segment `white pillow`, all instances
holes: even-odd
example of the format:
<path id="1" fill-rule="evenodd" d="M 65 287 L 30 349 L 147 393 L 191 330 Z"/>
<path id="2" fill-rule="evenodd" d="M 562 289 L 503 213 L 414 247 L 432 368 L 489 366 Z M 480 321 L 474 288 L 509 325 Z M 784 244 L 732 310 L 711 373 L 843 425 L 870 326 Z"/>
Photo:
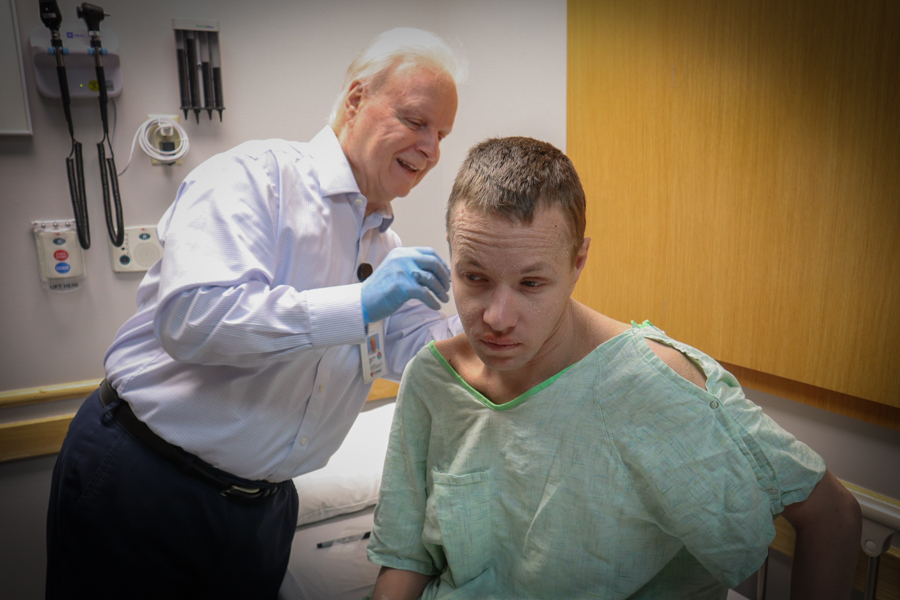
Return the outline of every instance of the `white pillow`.
<path id="1" fill-rule="evenodd" d="M 391 402 L 360 413 L 340 447 L 323 468 L 297 477 L 293 480 L 298 492 L 299 506 L 298 526 L 322 520 L 335 516 L 360 510 L 377 502 L 395 403 Z"/>

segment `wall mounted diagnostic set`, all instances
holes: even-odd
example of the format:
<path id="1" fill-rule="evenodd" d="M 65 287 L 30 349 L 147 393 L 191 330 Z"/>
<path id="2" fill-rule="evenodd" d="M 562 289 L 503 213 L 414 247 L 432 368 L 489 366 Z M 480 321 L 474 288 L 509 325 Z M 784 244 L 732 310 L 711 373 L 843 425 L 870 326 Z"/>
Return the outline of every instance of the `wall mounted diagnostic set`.
<path id="1" fill-rule="evenodd" d="M 100 37 L 100 22 L 107 16 L 101 7 L 85 2 L 76 8 L 77 17 L 84 21 L 90 41 L 88 47 L 84 46 L 84 36 L 81 32 L 67 31 L 66 38 L 72 40 L 78 39 L 78 57 L 90 57 L 96 79 L 87 79 L 87 90 L 84 90 L 83 73 L 79 71 L 75 89 L 79 96 L 98 94 L 104 138 L 97 144 L 107 229 L 111 243 L 118 246 L 123 243 L 124 231 L 121 201 L 113 151 L 109 136 L 107 105 L 108 101 L 108 86 L 103 57 L 109 55 L 108 48 L 103 47 Z M 60 31 L 62 16 L 56 0 L 40 0 L 39 4 L 41 19 L 50 34 L 46 55 L 52 57 L 49 62 L 39 60 L 36 53 L 34 62 L 38 89 L 45 95 L 61 98 L 72 143 L 70 154 L 65 161 L 79 244 L 84 249 L 88 249 L 91 243 L 84 183 L 83 160 L 81 145 L 75 138 L 70 107 L 71 86 L 67 73 L 64 56 L 76 56 L 74 49 L 64 47 Z M 46 71 L 55 66 L 58 85 L 56 93 L 51 92 Z M 119 82 L 118 92 L 121 92 L 121 74 L 117 67 L 115 77 Z M 40 37 L 32 33 L 32 52 L 35 53 L 35 37 Z M 83 71 L 83 60 L 79 60 L 79 69 Z M 113 62 L 118 67 L 118 56 Z"/>
<path id="2" fill-rule="evenodd" d="M 72 99 L 97 98 L 99 102 L 103 136 L 97 147 L 111 262 L 115 272 L 147 271 L 162 255 L 162 249 L 153 226 L 125 227 L 118 178 L 125 173 L 138 143 L 154 165 L 175 165 L 189 150 L 189 139 L 176 114 L 151 114 L 135 133 L 128 161 L 122 171 L 117 173 L 107 110 L 109 100 L 122 93 L 122 74 L 116 34 L 105 27 L 101 43 L 100 24 L 108 16 L 100 6 L 85 2 L 76 7 L 76 17 L 84 26 L 63 28 L 63 18 L 57 0 L 38 0 L 42 25 L 31 32 L 31 51 L 37 89 L 44 97 L 61 100 L 71 142 L 66 167 L 74 219 L 32 222 L 32 229 L 39 257 L 42 285 L 53 292 L 80 289 L 86 273 L 83 250 L 90 249 L 91 243 L 86 195 L 82 145 L 75 137 L 71 106 Z M 187 120 L 191 111 L 199 124 L 199 115 L 205 111 L 211 121 L 215 110 L 221 123 L 224 106 L 218 22 L 192 19 L 173 19 L 180 92 L 180 108 Z"/>

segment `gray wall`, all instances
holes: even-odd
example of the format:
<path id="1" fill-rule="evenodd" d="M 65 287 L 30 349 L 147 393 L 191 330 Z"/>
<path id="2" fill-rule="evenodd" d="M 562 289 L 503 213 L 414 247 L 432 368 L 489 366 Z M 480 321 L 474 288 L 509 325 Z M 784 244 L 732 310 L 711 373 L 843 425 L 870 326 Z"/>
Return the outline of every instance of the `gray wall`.
<path id="1" fill-rule="evenodd" d="M 453 134 L 442 143 L 442 162 L 408 198 L 395 201 L 396 229 L 407 245 L 431 245 L 446 255 L 441 209 L 466 148 L 486 137 L 496 135 L 532 135 L 565 148 L 566 40 L 566 0 L 401 0 L 315 1 L 259 0 L 251 3 L 232 0 L 139 1 L 107 0 L 101 4 L 110 16 L 102 24 L 118 33 L 124 82 L 122 95 L 116 99 L 117 126 L 115 148 L 118 165 L 124 166 L 135 130 L 150 113 L 177 114 L 178 98 L 172 17 L 211 19 L 220 21 L 226 106 L 223 123 L 190 120 L 185 123 L 192 147 L 183 167 L 152 167 L 139 148 L 121 183 L 126 225 L 155 224 L 171 201 L 182 178 L 205 158 L 248 139 L 274 137 L 308 140 L 323 126 L 347 64 L 361 47 L 378 32 L 400 25 L 427 28 L 462 44 L 470 60 L 470 78 L 459 90 L 460 106 Z M 94 146 L 101 135 L 96 101 L 75 101 L 73 109 L 77 137 L 85 146 L 87 185 L 94 247 L 87 254 L 88 277 L 84 289 L 68 294 L 52 294 L 41 289 L 30 227 L 31 220 L 72 218 L 64 162 L 70 146 L 60 103 L 37 95 L 29 62 L 26 71 L 34 136 L 22 138 L 0 137 L 0 244 L 5 260 L 0 261 L 0 391 L 103 377 L 102 358 L 118 327 L 133 313 L 139 275 L 113 274 L 108 253 Z M 822 454 L 839 477 L 899 499 L 900 440 L 895 432 L 763 394 L 748 392 L 771 416 Z M 5 597 L 26 599 L 43 597 L 44 520 L 53 456 L 0 464 L 0 589 Z M 0 422 L 74 410 L 79 400 L 39 408 L 27 407 L 0 411 Z M 36 1 L 16 0 L 21 38 L 26 45 L 33 28 L 40 26 Z M 65 26 L 75 21 L 75 1 L 60 0 Z"/>

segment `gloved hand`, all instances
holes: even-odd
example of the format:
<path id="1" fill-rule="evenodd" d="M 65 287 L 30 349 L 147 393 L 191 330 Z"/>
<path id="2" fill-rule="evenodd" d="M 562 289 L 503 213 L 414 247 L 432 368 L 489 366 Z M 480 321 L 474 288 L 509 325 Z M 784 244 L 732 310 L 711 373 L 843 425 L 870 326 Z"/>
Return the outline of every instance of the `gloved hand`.
<path id="1" fill-rule="evenodd" d="M 425 247 L 400 247 L 390 251 L 384 260 L 362 284 L 362 302 L 364 318 L 366 324 L 379 321 L 391 315 L 410 299 L 419 299 L 433 309 L 438 310 L 440 305 L 434 296 L 445 302 L 449 301 L 448 291 L 450 284 L 449 268 L 433 249 Z"/>

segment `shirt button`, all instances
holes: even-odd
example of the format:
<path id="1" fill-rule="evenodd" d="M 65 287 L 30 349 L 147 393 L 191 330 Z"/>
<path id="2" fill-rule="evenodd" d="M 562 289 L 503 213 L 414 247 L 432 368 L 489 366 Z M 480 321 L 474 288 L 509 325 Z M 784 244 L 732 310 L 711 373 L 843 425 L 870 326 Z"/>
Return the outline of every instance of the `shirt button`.
<path id="1" fill-rule="evenodd" d="M 322 384 L 320 384 L 318 389 L 319 389 L 320 392 L 323 392 L 324 390 L 324 385 Z"/>
<path id="2" fill-rule="evenodd" d="M 719 402 L 717 401 L 713 401 L 710 403 L 710 407 L 714 409 L 717 409 L 719 406 Z"/>
<path id="3" fill-rule="evenodd" d="M 307 442 L 307 437 L 304 436 L 301 440 L 300 443 L 305 446 Z"/>
<path id="4" fill-rule="evenodd" d="M 363 199 L 361 196 L 357 196 L 355 200 L 355 203 L 358 205 L 362 205 L 363 203 Z"/>

